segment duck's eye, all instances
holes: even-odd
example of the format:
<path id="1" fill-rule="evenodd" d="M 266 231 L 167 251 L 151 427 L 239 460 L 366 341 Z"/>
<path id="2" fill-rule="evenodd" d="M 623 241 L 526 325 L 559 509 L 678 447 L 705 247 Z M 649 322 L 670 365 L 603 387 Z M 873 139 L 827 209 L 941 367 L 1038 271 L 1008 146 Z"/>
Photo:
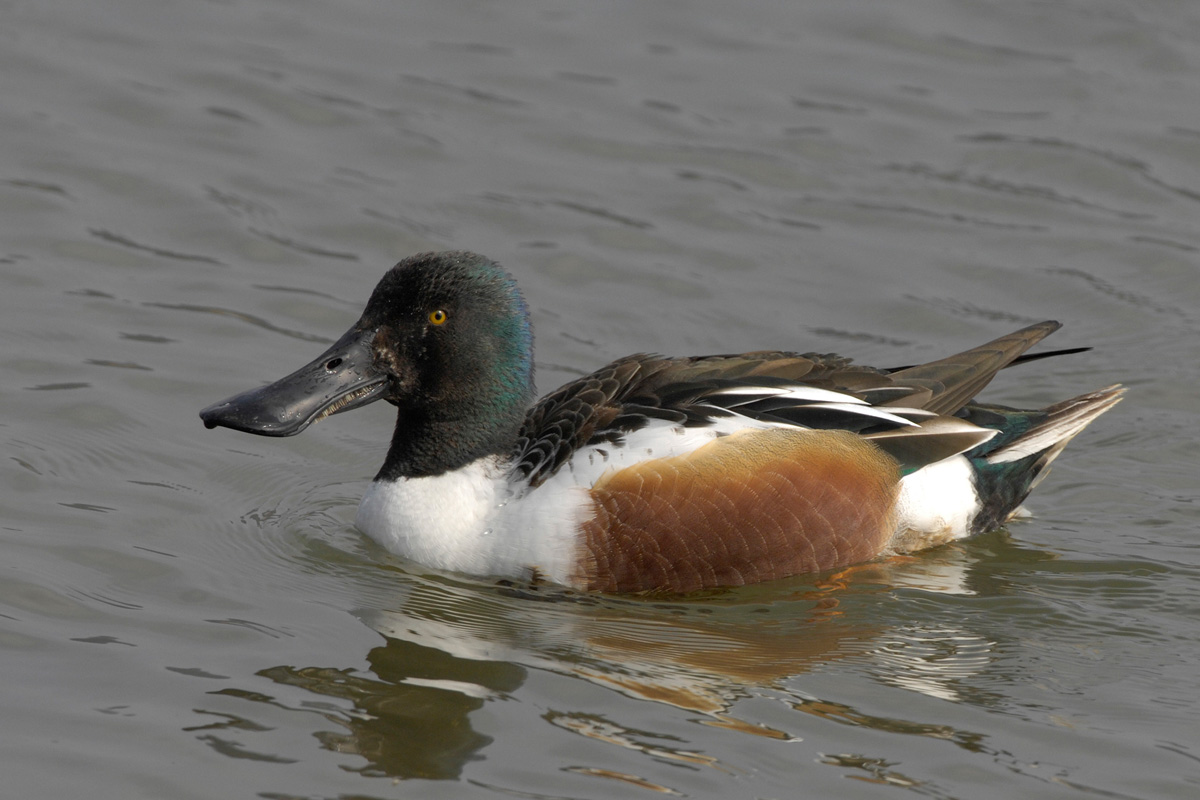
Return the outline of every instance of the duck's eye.
<path id="1" fill-rule="evenodd" d="M 430 323 L 436 326 L 440 326 L 446 322 L 448 318 L 447 313 L 440 308 L 429 313 L 428 318 Z"/>

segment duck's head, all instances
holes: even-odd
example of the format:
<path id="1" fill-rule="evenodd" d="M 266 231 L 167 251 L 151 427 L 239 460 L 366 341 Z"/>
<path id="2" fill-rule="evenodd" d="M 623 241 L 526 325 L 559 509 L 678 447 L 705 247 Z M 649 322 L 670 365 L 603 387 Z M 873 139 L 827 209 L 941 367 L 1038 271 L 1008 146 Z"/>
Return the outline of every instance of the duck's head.
<path id="1" fill-rule="evenodd" d="M 249 390 L 203 409 L 199 414 L 207 428 L 222 426 L 258 435 L 291 436 L 329 415 L 385 399 L 400 409 L 389 462 L 408 459 L 399 468 L 403 474 L 443 471 L 443 464 L 413 466 L 409 460 L 430 461 L 423 451 L 446 453 L 451 461 L 463 463 L 490 452 L 503 453 L 514 440 L 533 392 L 532 337 L 528 309 L 512 277 L 495 262 L 471 252 L 424 253 L 403 260 L 384 275 L 372 294 L 360 319 L 324 353 L 297 371 L 265 387 Z"/>

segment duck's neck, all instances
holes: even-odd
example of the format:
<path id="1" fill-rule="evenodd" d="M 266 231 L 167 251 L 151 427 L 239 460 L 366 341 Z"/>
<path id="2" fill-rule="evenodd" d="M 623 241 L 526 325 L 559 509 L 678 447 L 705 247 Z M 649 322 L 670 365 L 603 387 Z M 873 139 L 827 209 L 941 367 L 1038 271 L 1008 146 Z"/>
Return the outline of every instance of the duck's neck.
<path id="1" fill-rule="evenodd" d="M 525 412 L 523 402 L 502 407 L 461 404 L 455 409 L 403 408 L 399 410 L 390 446 L 383 466 L 375 477 L 375 481 L 394 481 L 401 478 L 430 477 L 457 470 L 483 457 L 493 455 L 507 457 L 512 453 Z"/>

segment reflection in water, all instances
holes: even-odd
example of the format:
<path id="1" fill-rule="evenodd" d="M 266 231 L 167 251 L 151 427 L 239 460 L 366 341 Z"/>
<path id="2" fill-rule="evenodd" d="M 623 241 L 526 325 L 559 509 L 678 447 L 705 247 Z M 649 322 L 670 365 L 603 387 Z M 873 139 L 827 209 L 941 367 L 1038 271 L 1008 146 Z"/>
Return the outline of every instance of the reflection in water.
<path id="1" fill-rule="evenodd" d="M 481 707 L 488 698 L 514 690 L 523 681 L 524 671 L 515 665 L 497 662 L 463 660 L 410 642 L 393 639 L 369 652 L 368 659 L 377 679 L 365 678 L 350 671 L 327 668 L 272 667 L 258 673 L 281 684 L 301 687 L 320 695 L 350 700 L 358 713 L 350 717 L 338 713 L 328 717 L 348 729 L 344 732 L 325 732 L 318 737 L 329 750 L 362 756 L 368 764 L 360 770 L 368 775 L 437 779 L 458 778 L 463 764 L 492 740 L 473 731 L 467 714 Z"/>
<path id="2" fill-rule="evenodd" d="M 882 638 L 874 649 L 877 661 L 877 673 L 883 682 L 943 699 L 955 701 L 962 699 L 956 685 L 963 680 L 982 671 L 991 660 L 994 643 L 958 628 L 926 628 L 910 625 L 897 629 L 891 636 Z"/>
<path id="3" fill-rule="evenodd" d="M 410 576 L 395 582 L 404 595 L 375 599 L 359 617 L 387 640 L 368 654 L 372 677 L 344 669 L 273 667 L 258 673 L 276 682 L 351 703 L 354 711 L 333 705 L 321 712 L 340 729 L 317 734 L 326 749 L 364 757 L 363 774 L 401 778 L 454 779 L 493 742 L 472 728 L 471 714 L 493 701 L 512 698 L 533 669 L 581 679 L 624 695 L 702 714 L 701 724 L 783 741 L 800 741 L 796 734 L 733 715 L 737 700 L 758 695 L 781 699 L 796 712 L 828 722 L 943 740 L 973 752 L 985 751 L 982 735 L 947 725 L 871 715 L 846 704 L 805 695 L 790 679 L 838 663 L 884 684 L 946 701 L 988 704 L 992 701 L 968 682 L 992 664 L 994 643 L 943 616 L 927 625 L 915 624 L 912 603 L 973 595 L 980 583 L 962 549 L 947 547 L 934 554 L 853 568 L 828 576 L 699 597 L 686 602 L 600 598 L 550 590 L 516 589 Z M 562 705 L 541 714 L 541 719 L 555 728 L 668 763 L 737 773 L 737 769 L 673 736 L 625 727 L 606 715 Z M 867 773 L 861 779 L 902 784 L 908 779 L 863 754 L 822 755 L 822 762 Z M 677 791 L 632 774 L 590 767 L 562 767 L 663 792 Z M 898 591 L 905 591 L 910 608 L 899 610 Z"/>
<path id="4" fill-rule="evenodd" d="M 710 766 L 719 766 L 714 757 L 695 751 L 668 747 L 647 740 L 653 738 L 644 731 L 635 731 L 619 725 L 596 714 L 551 712 L 545 715 L 546 721 L 567 731 L 598 741 L 637 751 L 652 757 L 677 763 Z"/>

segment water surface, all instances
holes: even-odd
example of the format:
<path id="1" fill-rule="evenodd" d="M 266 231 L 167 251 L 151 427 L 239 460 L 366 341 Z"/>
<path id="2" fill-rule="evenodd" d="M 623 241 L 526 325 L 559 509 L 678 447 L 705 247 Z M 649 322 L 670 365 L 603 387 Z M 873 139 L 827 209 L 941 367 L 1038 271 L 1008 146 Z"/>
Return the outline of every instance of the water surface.
<path id="1" fill-rule="evenodd" d="M 71 2 L 0 7 L 0 326 L 4 379 L 0 513 L 0 773 L 11 796 L 124 798 L 679 797 L 1192 798 L 1200 791 L 1196 397 L 1200 296 L 1200 15 L 1189 4 L 1093 2 L 515 3 Z M 703 353 L 775 348 L 840 352 L 879 366 L 931 359 L 1042 318 L 1065 322 L 1054 343 L 1093 351 L 1007 372 L 988 398 L 1033 407 L 1122 381 L 1130 397 L 1074 442 L 1032 500 L 1032 520 L 917 557 L 677 602 L 528 593 L 425 571 L 382 554 L 351 527 L 358 496 L 382 459 L 391 420 L 384 406 L 334 418 L 293 439 L 270 440 L 202 429 L 198 408 L 302 365 L 350 325 L 381 272 L 406 254 L 445 247 L 480 250 L 507 265 L 525 288 L 536 323 L 538 382 L 544 391 L 628 352 Z"/>

